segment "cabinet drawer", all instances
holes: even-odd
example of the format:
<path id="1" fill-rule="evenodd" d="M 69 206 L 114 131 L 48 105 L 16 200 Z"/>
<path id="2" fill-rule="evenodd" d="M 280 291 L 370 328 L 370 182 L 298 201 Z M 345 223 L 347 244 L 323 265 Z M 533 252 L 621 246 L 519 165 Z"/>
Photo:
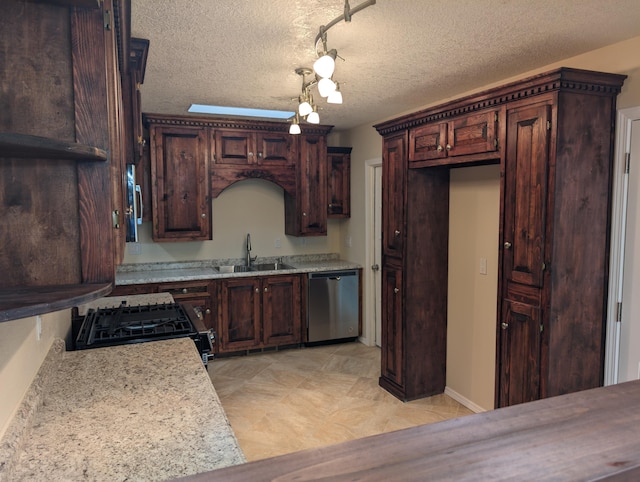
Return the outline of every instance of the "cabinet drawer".
<path id="1" fill-rule="evenodd" d="M 174 284 L 163 284 L 159 286 L 159 291 L 162 292 L 170 293 L 176 300 L 186 296 L 209 294 L 209 283 L 176 283 Z"/>

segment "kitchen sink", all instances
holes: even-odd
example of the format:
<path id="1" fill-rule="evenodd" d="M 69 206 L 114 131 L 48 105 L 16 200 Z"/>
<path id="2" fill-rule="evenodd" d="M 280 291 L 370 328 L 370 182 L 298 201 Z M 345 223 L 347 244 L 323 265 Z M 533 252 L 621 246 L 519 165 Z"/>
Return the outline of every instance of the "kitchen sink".
<path id="1" fill-rule="evenodd" d="M 253 269 L 248 267 L 244 265 L 225 265 L 221 266 L 216 267 L 220 273 L 246 272 L 249 272 L 254 271 Z"/>
<path id="2" fill-rule="evenodd" d="M 293 269 L 293 266 L 282 263 L 257 263 L 259 264 L 254 264 L 249 267 L 245 265 L 229 265 L 217 266 L 216 269 L 221 273 L 255 272 L 262 271 L 269 271 L 278 270 Z"/>
<path id="3" fill-rule="evenodd" d="M 293 269 L 293 267 L 289 265 L 282 263 L 259 263 L 251 266 L 253 271 L 267 271 L 276 270 Z"/>

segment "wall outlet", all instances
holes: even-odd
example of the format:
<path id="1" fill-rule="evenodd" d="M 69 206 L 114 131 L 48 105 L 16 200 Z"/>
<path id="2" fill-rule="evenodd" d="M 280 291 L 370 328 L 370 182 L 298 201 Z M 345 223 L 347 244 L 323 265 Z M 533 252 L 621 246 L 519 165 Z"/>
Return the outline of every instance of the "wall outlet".
<path id="1" fill-rule="evenodd" d="M 281 248 L 281 240 L 280 238 L 276 238 L 274 242 L 274 247 L 277 248 Z"/>
<path id="2" fill-rule="evenodd" d="M 487 275 L 487 259 L 485 258 L 480 258 L 479 269 L 479 273 L 483 275 Z"/>
<path id="3" fill-rule="evenodd" d="M 127 243 L 128 253 L 132 255 L 140 255 L 142 251 L 141 247 L 141 243 L 137 242 L 133 242 L 131 243 Z"/>
<path id="4" fill-rule="evenodd" d="M 36 338 L 38 341 L 41 340 L 42 336 L 42 319 L 40 315 L 37 315 L 36 318 Z"/>
<path id="5" fill-rule="evenodd" d="M 350 236 L 346 236 L 345 239 L 345 246 L 348 247 L 352 247 L 352 237 Z"/>
<path id="6" fill-rule="evenodd" d="M 640 381 L 640 363 L 639 361 L 638 368 L 638 377 L 637 377 Z"/>

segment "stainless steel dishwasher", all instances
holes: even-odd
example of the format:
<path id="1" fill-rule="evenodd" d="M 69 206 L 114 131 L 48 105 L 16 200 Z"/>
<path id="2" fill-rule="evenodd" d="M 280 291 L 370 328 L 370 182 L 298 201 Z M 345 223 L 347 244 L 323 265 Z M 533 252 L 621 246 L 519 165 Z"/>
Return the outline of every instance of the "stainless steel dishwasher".
<path id="1" fill-rule="evenodd" d="M 308 274 L 307 320 L 308 324 L 308 343 L 314 343 L 341 340 L 355 339 L 358 335 L 359 313 L 359 307 L 358 270 L 346 270 L 342 271 L 321 272 Z"/>

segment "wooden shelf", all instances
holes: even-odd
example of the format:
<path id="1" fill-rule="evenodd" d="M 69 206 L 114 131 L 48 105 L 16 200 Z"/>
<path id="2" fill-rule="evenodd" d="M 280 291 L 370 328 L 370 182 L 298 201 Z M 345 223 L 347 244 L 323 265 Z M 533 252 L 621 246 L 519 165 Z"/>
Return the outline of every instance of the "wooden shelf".
<path id="1" fill-rule="evenodd" d="M 111 292 L 113 287 L 112 283 L 98 283 L 94 284 L 85 284 L 35 287 L 14 287 L 0 290 L 0 322 L 30 317 L 73 307 L 107 295 Z"/>
<path id="2" fill-rule="evenodd" d="M 59 141 L 43 137 L 12 133 L 0 133 L 0 158 L 36 158 L 95 161 L 107 161 L 107 154 L 105 150 L 94 147 L 76 143 Z"/>

